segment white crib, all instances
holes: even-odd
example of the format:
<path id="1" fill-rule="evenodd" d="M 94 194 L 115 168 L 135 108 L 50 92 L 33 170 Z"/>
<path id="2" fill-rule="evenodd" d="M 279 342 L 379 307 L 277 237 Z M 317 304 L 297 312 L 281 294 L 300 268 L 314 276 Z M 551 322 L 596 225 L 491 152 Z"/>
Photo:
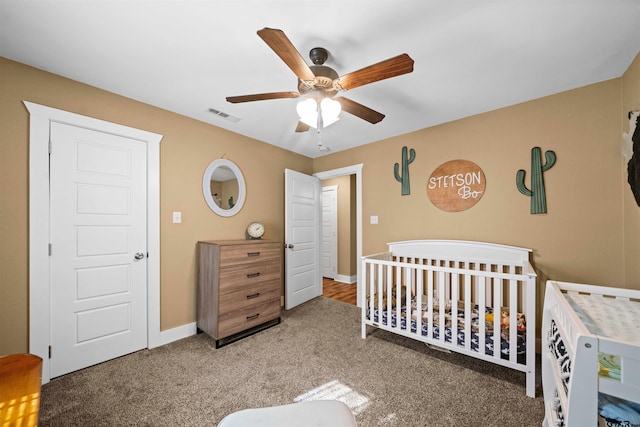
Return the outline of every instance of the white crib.
<path id="1" fill-rule="evenodd" d="M 542 375 L 545 404 L 545 426 L 597 426 L 599 422 L 598 411 L 599 393 L 633 402 L 640 402 L 640 333 L 638 327 L 640 323 L 640 291 L 553 281 L 548 281 L 545 292 L 542 327 Z"/>
<path id="2" fill-rule="evenodd" d="M 367 337 L 367 326 L 371 326 L 526 373 L 526 395 L 535 398 L 535 335 L 536 315 L 535 304 L 536 274 L 529 261 L 530 249 L 480 242 L 449 240 L 414 240 L 390 243 L 388 252 L 362 257 L 363 288 L 360 292 L 362 313 L 362 339 Z"/>

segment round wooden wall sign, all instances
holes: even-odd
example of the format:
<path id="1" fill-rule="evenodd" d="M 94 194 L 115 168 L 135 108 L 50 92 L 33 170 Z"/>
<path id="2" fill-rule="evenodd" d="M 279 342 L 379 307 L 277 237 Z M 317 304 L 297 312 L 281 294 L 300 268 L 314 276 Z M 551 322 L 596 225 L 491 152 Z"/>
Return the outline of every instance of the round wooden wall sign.
<path id="1" fill-rule="evenodd" d="M 470 208 L 476 204 L 482 197 L 484 193 L 486 184 L 485 176 L 481 168 L 473 162 L 465 160 L 452 160 L 441 165 L 433 171 L 427 183 L 427 194 L 432 203 L 441 210 L 449 212 L 459 212 Z"/>

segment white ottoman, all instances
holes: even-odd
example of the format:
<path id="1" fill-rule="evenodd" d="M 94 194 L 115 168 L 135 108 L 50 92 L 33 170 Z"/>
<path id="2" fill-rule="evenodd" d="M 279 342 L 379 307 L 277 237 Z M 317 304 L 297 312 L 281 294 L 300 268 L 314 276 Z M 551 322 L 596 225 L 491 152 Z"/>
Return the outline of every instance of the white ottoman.
<path id="1" fill-rule="evenodd" d="M 333 400 L 320 400 L 318 401 L 307 401 L 279 406 L 242 410 L 228 415 L 219 423 L 218 427 L 300 427 L 357 427 L 355 419 L 349 407 L 341 401 Z"/>

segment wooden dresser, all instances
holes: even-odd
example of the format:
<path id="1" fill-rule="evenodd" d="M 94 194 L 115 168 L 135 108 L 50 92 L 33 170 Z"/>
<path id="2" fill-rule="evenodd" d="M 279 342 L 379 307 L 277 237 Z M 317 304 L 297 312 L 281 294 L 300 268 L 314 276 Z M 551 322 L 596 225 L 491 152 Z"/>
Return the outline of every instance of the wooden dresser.
<path id="1" fill-rule="evenodd" d="M 221 240 L 219 241 L 198 241 L 198 314 L 197 327 L 216 340 L 216 348 L 239 339 L 280 322 L 281 272 L 282 243 L 266 240 Z"/>

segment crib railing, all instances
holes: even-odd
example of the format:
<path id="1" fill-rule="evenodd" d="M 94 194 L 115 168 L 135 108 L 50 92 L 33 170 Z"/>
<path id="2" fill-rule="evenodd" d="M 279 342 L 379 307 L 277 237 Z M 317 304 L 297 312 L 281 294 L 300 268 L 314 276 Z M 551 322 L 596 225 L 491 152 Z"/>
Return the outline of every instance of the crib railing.
<path id="1" fill-rule="evenodd" d="M 526 340 L 529 345 L 535 345 L 535 274 L 533 270 L 521 265 L 476 262 L 442 259 L 396 256 L 388 252 L 363 258 L 362 270 L 364 288 L 361 293 L 363 316 L 369 322 L 363 322 L 362 337 L 366 338 L 366 323 L 446 348 L 454 347 L 456 351 L 465 353 L 501 364 L 506 364 L 500 352 L 500 339 L 502 331 L 501 312 L 507 313 L 509 329 L 508 338 L 510 349 L 508 359 L 509 364 L 527 364 L 518 360 L 516 348 L 518 329 L 518 311 L 526 315 Z M 475 306 L 478 311 L 477 335 L 479 352 L 472 352 L 470 338 L 465 339 L 462 348 L 457 341 L 459 328 L 463 328 L 466 337 L 471 337 L 472 325 L 471 312 Z M 483 321 L 493 311 L 493 352 L 485 352 L 488 334 Z M 450 319 L 451 337 L 450 343 L 446 341 L 445 333 L 439 333 L 436 338 L 434 324 L 440 325 L 440 332 L 447 323 Z M 384 323 L 381 315 L 375 322 L 372 307 L 387 312 L 387 319 Z M 423 322 L 429 322 L 426 335 L 421 334 Z M 411 329 L 411 320 L 416 322 L 415 333 Z M 451 302 L 449 315 L 446 306 L 447 300 Z M 392 324 L 390 315 L 395 314 L 396 322 Z M 467 314 L 459 318 L 462 311 Z"/>

